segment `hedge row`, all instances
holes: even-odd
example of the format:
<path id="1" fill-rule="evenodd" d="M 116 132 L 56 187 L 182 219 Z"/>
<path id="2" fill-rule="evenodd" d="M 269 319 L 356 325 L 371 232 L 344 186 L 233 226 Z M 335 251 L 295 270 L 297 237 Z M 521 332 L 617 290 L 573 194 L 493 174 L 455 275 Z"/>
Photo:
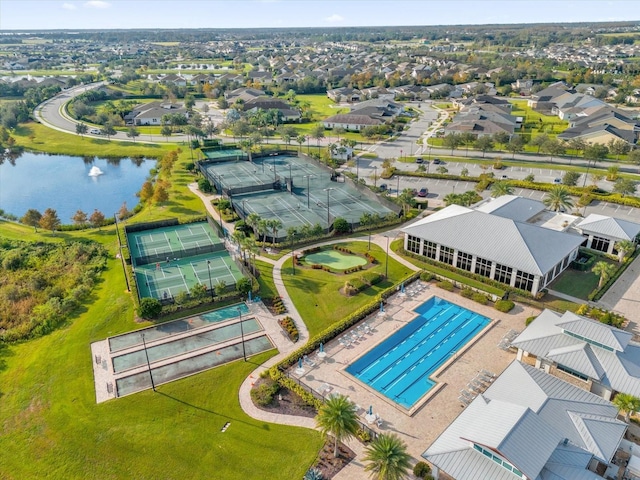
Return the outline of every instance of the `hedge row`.
<path id="1" fill-rule="evenodd" d="M 401 248 L 398 252 L 402 255 L 413 259 L 424 265 L 423 267 L 435 274 L 456 281 L 487 293 L 503 297 L 507 291 L 505 285 L 485 277 L 458 269 L 452 266 L 440 263 L 426 257 L 415 254 Z M 509 289 L 530 297 L 531 294 L 522 290 Z"/>
<path id="2" fill-rule="evenodd" d="M 297 394 L 305 401 L 309 404 L 318 408 L 322 405 L 322 401 L 306 390 L 294 380 L 285 375 L 284 371 L 294 365 L 300 358 L 313 352 L 319 348 L 320 343 L 326 344 L 333 339 L 366 317 L 379 309 L 380 302 L 384 300 L 397 292 L 397 288 L 400 283 L 408 284 L 420 278 L 420 272 L 416 272 L 400 281 L 397 285 L 392 286 L 379 293 L 373 301 L 357 310 L 339 322 L 332 325 L 313 338 L 303 346 L 296 350 L 269 369 L 269 374 L 272 379 L 276 381 L 282 386 L 291 390 Z"/>

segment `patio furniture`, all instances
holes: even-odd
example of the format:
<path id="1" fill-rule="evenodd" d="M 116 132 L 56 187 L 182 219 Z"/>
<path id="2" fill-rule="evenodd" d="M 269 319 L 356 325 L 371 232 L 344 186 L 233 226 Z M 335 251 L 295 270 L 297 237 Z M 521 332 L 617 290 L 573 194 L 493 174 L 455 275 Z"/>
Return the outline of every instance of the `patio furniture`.
<path id="1" fill-rule="evenodd" d="M 304 355 L 303 358 L 304 365 L 305 364 L 311 366 L 309 367 L 314 367 L 316 363 L 309 359 L 308 355 Z"/>

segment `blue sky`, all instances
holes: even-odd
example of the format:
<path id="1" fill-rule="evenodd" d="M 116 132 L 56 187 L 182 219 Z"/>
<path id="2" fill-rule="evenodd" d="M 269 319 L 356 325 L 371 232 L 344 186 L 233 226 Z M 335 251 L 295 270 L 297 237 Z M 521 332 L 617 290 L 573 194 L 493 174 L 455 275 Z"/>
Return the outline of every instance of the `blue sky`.
<path id="1" fill-rule="evenodd" d="M 73 29 L 144 28 L 227 28 L 294 27 L 428 25 L 603 21 L 640 20 L 640 0 L 486 0 L 322 0 L 132 0 L 0 0 L 0 30 L 31 29 Z"/>

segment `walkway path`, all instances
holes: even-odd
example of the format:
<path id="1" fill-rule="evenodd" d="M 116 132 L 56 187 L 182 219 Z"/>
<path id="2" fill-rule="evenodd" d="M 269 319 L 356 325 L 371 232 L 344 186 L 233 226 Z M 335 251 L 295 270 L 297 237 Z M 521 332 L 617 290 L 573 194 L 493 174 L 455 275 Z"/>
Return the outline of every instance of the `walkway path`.
<path id="1" fill-rule="evenodd" d="M 608 290 L 598 303 L 599 306 L 623 315 L 630 320 L 626 329 L 634 334 L 636 338 L 640 338 L 640 325 L 636 319 L 639 306 L 640 306 L 640 255 L 631 264 L 612 286 Z"/>
<path id="2" fill-rule="evenodd" d="M 282 264 L 291 257 L 291 253 L 287 253 L 277 260 L 262 256 L 257 256 L 260 260 L 273 265 L 273 278 L 277 290 L 287 308 L 289 316 L 293 318 L 300 332 L 300 341 L 294 344 L 287 342 L 285 348 L 279 349 L 279 353 L 255 369 L 242 383 L 239 390 L 239 402 L 244 412 L 253 418 L 266 422 L 315 429 L 316 423 L 314 418 L 285 415 L 265 411 L 256 407 L 251 398 L 250 392 L 253 384 L 260 376 L 264 372 L 287 356 L 293 351 L 305 344 L 309 339 L 309 332 L 299 313 L 289 298 L 282 276 Z M 346 444 L 356 455 L 355 459 L 335 476 L 334 480 L 364 480 L 370 478 L 364 470 L 364 465 L 362 461 L 364 454 L 364 446 L 357 439 L 353 439 Z M 208 195 L 199 191 L 196 183 L 191 183 L 188 188 L 202 200 L 209 214 L 215 219 L 218 215 L 210 202 L 218 195 Z M 371 242 L 386 250 L 388 243 L 394 239 L 398 231 L 387 232 L 388 237 L 383 234 L 375 234 L 371 236 Z M 320 246 L 342 242 L 358 241 L 367 242 L 368 237 L 334 239 L 316 244 Z M 390 257 L 414 271 L 420 270 L 415 266 L 389 249 L 388 253 Z M 233 225 L 223 222 L 223 226 L 228 232 L 233 232 Z"/>

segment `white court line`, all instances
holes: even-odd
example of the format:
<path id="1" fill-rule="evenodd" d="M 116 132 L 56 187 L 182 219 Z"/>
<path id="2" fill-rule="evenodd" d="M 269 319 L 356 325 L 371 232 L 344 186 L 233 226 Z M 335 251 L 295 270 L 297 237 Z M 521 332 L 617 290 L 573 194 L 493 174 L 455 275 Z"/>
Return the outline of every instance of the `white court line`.
<path id="1" fill-rule="evenodd" d="M 229 273 L 229 276 L 230 274 L 233 278 L 233 274 L 230 268 L 227 264 L 223 258 L 222 261 L 224 265 Z"/>
<path id="2" fill-rule="evenodd" d="M 308 220 L 300 213 L 295 209 L 292 209 L 289 205 L 289 204 L 284 202 L 281 198 L 276 198 L 279 204 L 285 207 L 287 210 L 289 212 L 296 218 L 300 221 L 309 225 L 312 223 Z"/>

